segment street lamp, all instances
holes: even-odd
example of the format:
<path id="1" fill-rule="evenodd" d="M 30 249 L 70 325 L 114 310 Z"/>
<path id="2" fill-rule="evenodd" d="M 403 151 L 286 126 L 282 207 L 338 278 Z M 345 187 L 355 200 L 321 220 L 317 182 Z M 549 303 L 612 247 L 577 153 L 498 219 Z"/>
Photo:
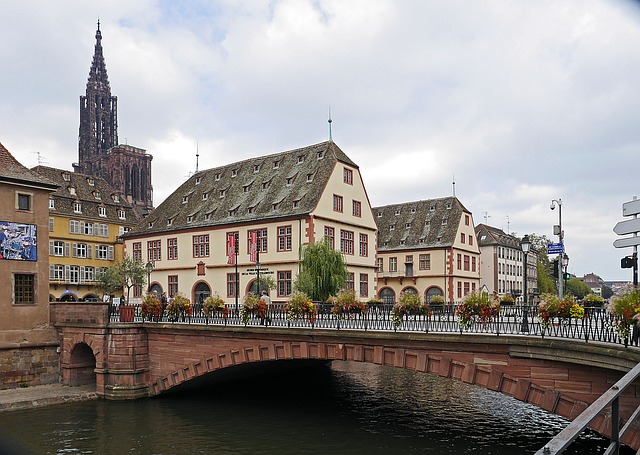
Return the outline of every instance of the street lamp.
<path id="1" fill-rule="evenodd" d="M 521 332 L 529 332 L 528 315 L 528 301 L 527 278 L 528 260 L 527 256 L 531 246 L 531 242 L 527 234 L 522 239 L 520 243 L 521 248 L 524 254 L 523 263 L 523 301 L 524 305 L 523 310 L 523 318 L 521 326 Z"/>
<path id="2" fill-rule="evenodd" d="M 147 279 L 148 284 L 147 293 L 151 292 L 150 291 L 150 275 L 154 268 L 154 266 L 153 262 L 150 261 L 146 263 L 145 267 L 147 274 L 148 281 Z"/>
<path id="3" fill-rule="evenodd" d="M 558 235 L 559 239 L 559 243 L 562 245 L 562 249 L 564 252 L 564 247 L 563 240 L 564 236 L 562 228 L 562 199 L 553 199 L 551 202 L 550 209 L 554 210 L 557 204 L 559 211 L 559 224 L 554 226 L 554 235 Z M 563 278 L 559 276 L 558 283 L 558 294 L 560 299 L 563 300 Z M 562 260 L 562 253 L 560 253 L 560 260 Z M 562 264 L 559 265 L 562 266 Z"/>

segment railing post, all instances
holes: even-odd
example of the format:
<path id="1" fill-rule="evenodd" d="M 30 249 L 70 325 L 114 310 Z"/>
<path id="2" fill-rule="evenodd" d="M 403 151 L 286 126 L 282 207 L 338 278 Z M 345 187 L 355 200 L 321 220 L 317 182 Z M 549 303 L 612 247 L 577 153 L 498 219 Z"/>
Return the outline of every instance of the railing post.
<path id="1" fill-rule="evenodd" d="M 611 402 L 611 441 L 615 446 L 613 449 L 613 454 L 618 455 L 620 447 L 619 434 L 620 418 L 619 399 L 619 395 Z"/>

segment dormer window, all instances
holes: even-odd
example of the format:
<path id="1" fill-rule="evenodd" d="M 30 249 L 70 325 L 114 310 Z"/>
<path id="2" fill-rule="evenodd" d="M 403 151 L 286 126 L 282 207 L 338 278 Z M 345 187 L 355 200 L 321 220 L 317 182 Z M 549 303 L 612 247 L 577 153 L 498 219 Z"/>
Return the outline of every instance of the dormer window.
<path id="1" fill-rule="evenodd" d="M 286 179 L 286 186 L 291 186 L 293 184 L 294 178 L 295 177 L 290 177 Z"/>
<path id="2" fill-rule="evenodd" d="M 324 158 L 324 151 L 319 151 L 317 154 L 317 159 L 320 160 Z"/>
<path id="3" fill-rule="evenodd" d="M 122 220 L 126 219 L 126 214 L 125 210 L 120 209 L 119 211 L 118 209 L 118 215 L 119 219 L 123 219 Z"/>
<path id="4" fill-rule="evenodd" d="M 201 177 L 196 177 L 195 181 L 195 185 L 199 185 L 201 182 Z"/>
<path id="5" fill-rule="evenodd" d="M 237 169 L 233 169 L 231 172 L 231 177 L 234 178 L 238 175 L 238 171 Z"/>
<path id="6" fill-rule="evenodd" d="M 113 201 L 117 203 L 119 203 L 119 196 L 118 194 L 114 194 L 112 197 Z"/>
<path id="7" fill-rule="evenodd" d="M 208 192 L 204 192 L 202 195 L 202 200 L 204 201 L 208 200 L 209 193 Z"/>
<path id="8" fill-rule="evenodd" d="M 82 213 L 82 207 L 81 203 L 77 202 L 75 203 L 74 204 L 74 212 L 77 213 Z"/>
<path id="9" fill-rule="evenodd" d="M 255 207 L 248 207 L 247 212 L 247 214 L 253 214 L 254 212 Z"/>
<path id="10" fill-rule="evenodd" d="M 451 209 L 452 207 L 451 201 L 450 203 L 449 201 L 446 205 L 446 209 Z"/>
<path id="11" fill-rule="evenodd" d="M 65 172 L 65 173 L 62 174 L 63 180 L 68 182 L 69 180 L 70 182 L 70 174 Z"/>
<path id="12" fill-rule="evenodd" d="M 55 209 L 55 200 L 53 199 L 49 199 L 49 209 L 51 210 Z"/>
<path id="13" fill-rule="evenodd" d="M 68 190 L 71 195 L 76 195 L 76 188 L 74 187 L 69 187 Z"/>
<path id="14" fill-rule="evenodd" d="M 182 197 L 182 204 L 184 204 L 188 203 L 189 196 L 187 195 L 186 195 Z"/>
<path id="15" fill-rule="evenodd" d="M 278 169 L 280 164 L 280 162 L 281 161 L 277 160 L 273 162 L 273 169 Z"/>
<path id="16" fill-rule="evenodd" d="M 167 221 L 167 226 L 171 226 L 173 223 L 173 218 L 169 218 Z"/>
<path id="17" fill-rule="evenodd" d="M 206 213 L 205 216 L 205 221 L 209 221 L 211 218 L 211 213 Z"/>
<path id="18" fill-rule="evenodd" d="M 382 218 L 383 214 L 382 210 L 381 212 L 380 210 L 378 213 L 377 211 L 377 216 L 378 218 Z"/>
<path id="19" fill-rule="evenodd" d="M 93 178 L 92 177 L 88 177 L 87 180 L 88 185 L 90 186 L 94 186 L 95 184 L 95 182 Z"/>
<path id="20" fill-rule="evenodd" d="M 226 193 L 226 189 L 225 191 L 224 189 L 219 191 L 219 198 L 224 198 Z"/>
<path id="21" fill-rule="evenodd" d="M 297 164 L 301 164 L 304 163 L 304 155 L 299 155 L 297 158 Z"/>
<path id="22" fill-rule="evenodd" d="M 394 225 L 390 225 L 390 231 L 394 231 L 395 229 L 395 225 L 393 224 Z"/>
<path id="23" fill-rule="evenodd" d="M 429 210 L 432 212 L 436 211 L 435 210 L 435 205 L 431 204 L 433 205 L 431 205 Z"/>
<path id="24" fill-rule="evenodd" d="M 406 223 L 405 226 L 406 230 L 407 229 L 411 228 L 411 223 Z"/>
<path id="25" fill-rule="evenodd" d="M 447 225 L 447 219 L 443 219 L 442 221 L 442 225 L 444 226 Z"/>
<path id="26" fill-rule="evenodd" d="M 244 193 L 248 193 L 251 187 L 251 185 L 249 184 L 243 186 L 243 191 Z"/>
<path id="27" fill-rule="evenodd" d="M 273 203 L 272 206 L 272 210 L 275 211 L 278 209 L 279 203 Z"/>
<path id="28" fill-rule="evenodd" d="M 395 211 L 395 215 L 398 216 L 400 215 L 400 209 L 396 209 Z"/>
<path id="29" fill-rule="evenodd" d="M 221 175 L 220 173 L 216 173 L 215 176 L 215 181 L 220 181 Z"/>
<path id="30" fill-rule="evenodd" d="M 235 216 L 237 213 L 237 208 L 236 208 L 229 210 L 229 216 Z"/>
<path id="31" fill-rule="evenodd" d="M 307 173 L 307 183 L 311 183 L 313 180 L 313 173 L 309 173 L 308 175 Z"/>
<path id="32" fill-rule="evenodd" d="M 410 210 L 412 214 L 415 214 L 416 212 L 416 208 L 414 207 L 412 207 L 411 210 Z"/>
<path id="33" fill-rule="evenodd" d="M 192 223 L 193 219 L 193 216 L 191 215 L 190 214 L 187 218 L 187 223 Z"/>
<path id="34" fill-rule="evenodd" d="M 253 173 L 254 171 L 254 173 L 258 173 L 260 169 L 260 165 L 254 165 Z"/>
<path id="35" fill-rule="evenodd" d="M 404 245 L 405 244 L 405 240 L 401 240 L 400 243 L 400 245 Z"/>
<path id="36" fill-rule="evenodd" d="M 98 209 L 98 215 L 101 217 L 106 217 L 107 215 L 106 211 L 106 207 L 102 206 L 99 206 Z"/>
<path id="37" fill-rule="evenodd" d="M 154 223 L 153 221 L 149 221 L 148 224 L 148 228 L 152 228 Z"/>
<path id="38" fill-rule="evenodd" d="M 425 226 L 428 227 L 430 226 L 430 220 L 426 220 L 425 222 Z"/>
<path id="39" fill-rule="evenodd" d="M 296 209 L 299 208 L 299 200 L 294 200 L 292 206 L 292 208 Z"/>
<path id="40" fill-rule="evenodd" d="M 269 181 L 267 182 L 263 182 L 262 187 L 262 189 L 268 189 L 269 187 L 270 182 Z"/>
<path id="41" fill-rule="evenodd" d="M 95 198 L 96 199 L 100 200 L 101 199 L 101 195 L 99 191 L 96 191 L 93 193 Z"/>

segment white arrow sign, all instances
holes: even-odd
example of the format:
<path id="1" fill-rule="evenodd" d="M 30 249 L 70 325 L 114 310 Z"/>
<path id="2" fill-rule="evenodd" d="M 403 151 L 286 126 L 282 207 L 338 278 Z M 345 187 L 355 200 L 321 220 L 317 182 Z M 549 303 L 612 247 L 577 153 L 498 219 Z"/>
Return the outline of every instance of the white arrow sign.
<path id="1" fill-rule="evenodd" d="M 634 200 L 629 202 L 623 203 L 623 216 L 629 216 L 633 215 L 640 214 L 640 200 Z"/>
<path id="2" fill-rule="evenodd" d="M 634 237 L 628 238 L 618 239 L 614 241 L 613 246 L 617 248 L 621 248 L 640 245 L 640 236 L 636 237 Z"/>
<path id="3" fill-rule="evenodd" d="M 638 232 L 640 232 L 640 218 L 635 218 L 629 220 L 618 222 L 613 229 L 614 232 L 619 235 L 623 235 Z"/>

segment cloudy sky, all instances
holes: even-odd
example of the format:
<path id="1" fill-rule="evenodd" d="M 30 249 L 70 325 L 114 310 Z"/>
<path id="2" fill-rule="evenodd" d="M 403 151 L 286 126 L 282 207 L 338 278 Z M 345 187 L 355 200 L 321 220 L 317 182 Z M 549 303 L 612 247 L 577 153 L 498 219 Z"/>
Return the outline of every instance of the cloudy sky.
<path id="1" fill-rule="evenodd" d="M 640 193 L 637 176 L 640 157 L 640 5 L 629 0 L 477 0 L 410 0 L 137 1 L 0 0 L 0 140 L 20 162 L 29 167 L 40 164 L 69 169 L 78 158 L 79 95 L 84 94 L 95 43 L 96 21 L 100 18 L 106 64 L 113 95 L 118 97 L 119 141 L 145 149 L 153 155 L 154 200 L 157 205 L 195 170 L 195 149 L 199 149 L 201 169 L 328 140 L 328 112 L 330 107 L 334 141 L 359 165 L 373 206 L 452 195 L 455 178 L 455 194 L 472 213 L 476 224 L 483 222 L 518 235 L 534 233 L 554 239 L 552 226 L 558 223 L 558 210 L 550 211 L 551 200 L 560 198 L 570 272 L 578 275 L 593 272 L 608 280 L 632 280 L 632 271 L 620 269 L 620 259 L 633 250 L 613 248 L 613 226 L 623 219 L 621 205 Z"/>

